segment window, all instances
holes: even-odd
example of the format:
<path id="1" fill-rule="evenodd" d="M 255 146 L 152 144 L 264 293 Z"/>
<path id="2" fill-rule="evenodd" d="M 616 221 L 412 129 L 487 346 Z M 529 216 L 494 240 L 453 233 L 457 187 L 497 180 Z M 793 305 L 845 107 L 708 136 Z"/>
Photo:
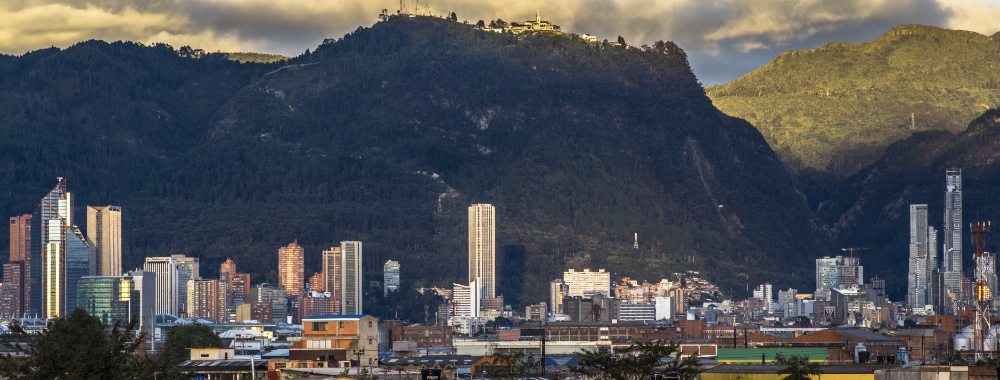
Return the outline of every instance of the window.
<path id="1" fill-rule="evenodd" d="M 368 344 L 372 344 L 373 342 L 373 340 L 372 339 L 368 339 Z"/>
<path id="2" fill-rule="evenodd" d="M 373 327 L 372 323 L 370 320 L 368 323 L 368 327 Z"/>
<path id="3" fill-rule="evenodd" d="M 312 322 L 312 331 L 328 331 L 327 326 L 327 322 Z"/>
<path id="4" fill-rule="evenodd" d="M 339 326 L 339 328 L 343 328 L 345 327 L 345 323 L 343 322 L 339 322 L 338 328 Z"/>
<path id="5" fill-rule="evenodd" d="M 202 359 L 203 358 L 206 358 L 210 356 L 207 354 L 201 354 Z"/>

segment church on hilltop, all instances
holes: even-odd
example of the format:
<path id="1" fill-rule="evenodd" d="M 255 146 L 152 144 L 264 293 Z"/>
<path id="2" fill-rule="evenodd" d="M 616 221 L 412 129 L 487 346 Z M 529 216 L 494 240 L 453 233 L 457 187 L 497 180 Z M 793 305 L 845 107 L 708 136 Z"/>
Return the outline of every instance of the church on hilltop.
<path id="1" fill-rule="evenodd" d="M 524 32 L 534 32 L 538 31 L 545 32 L 560 32 L 560 26 L 552 24 L 548 21 L 541 20 L 540 11 L 536 11 L 536 19 L 533 21 L 527 21 L 522 23 L 512 22 L 509 27 L 508 30 L 516 34 Z"/>

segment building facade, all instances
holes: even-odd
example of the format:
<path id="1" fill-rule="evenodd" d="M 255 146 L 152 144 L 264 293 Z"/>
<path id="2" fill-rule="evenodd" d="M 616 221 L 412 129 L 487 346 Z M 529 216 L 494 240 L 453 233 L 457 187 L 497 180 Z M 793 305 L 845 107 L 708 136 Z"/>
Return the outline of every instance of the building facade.
<path id="1" fill-rule="evenodd" d="M 220 267 L 219 276 L 221 281 L 228 283 L 231 276 L 237 274 L 236 265 L 231 259 L 227 257 L 226 261 L 221 264 Z"/>
<path id="2" fill-rule="evenodd" d="M 155 304 L 156 314 L 167 314 L 175 316 L 179 316 L 179 287 L 180 287 L 177 264 L 177 259 L 174 257 L 147 257 L 143 266 L 143 270 L 154 274 L 155 282 Z"/>
<path id="3" fill-rule="evenodd" d="M 482 297 L 495 298 L 496 279 L 495 256 L 496 247 L 495 236 L 495 207 L 489 204 L 473 204 L 468 208 L 469 218 L 469 279 L 470 283 L 474 281 L 482 287 Z"/>
<path id="4" fill-rule="evenodd" d="M 122 250 L 121 207 L 108 205 L 110 206 L 87 206 L 87 238 L 91 246 L 91 259 L 89 271 L 89 276 L 120 276 L 122 272 L 121 254 Z"/>
<path id="5" fill-rule="evenodd" d="M 342 291 L 341 285 L 342 281 L 341 247 L 332 247 L 328 250 L 324 250 L 322 254 L 322 271 L 324 280 L 324 291 L 329 292 L 336 295 L 340 295 Z"/>
<path id="6" fill-rule="evenodd" d="M 278 256 L 278 272 L 280 285 L 284 286 L 287 294 L 292 295 L 303 296 L 305 292 L 304 285 L 304 249 L 298 245 L 297 240 L 287 246 L 280 248 Z"/>
<path id="7" fill-rule="evenodd" d="M 480 303 L 482 299 L 482 288 L 476 280 L 467 285 L 457 284 L 453 284 L 452 300 L 454 305 L 454 309 L 451 313 L 453 317 L 463 317 L 478 318 L 481 307 Z"/>
<path id="8" fill-rule="evenodd" d="M 228 316 L 226 312 L 227 300 L 227 284 L 219 280 L 193 280 L 187 282 L 188 303 L 187 307 L 188 313 L 188 317 L 195 318 L 206 318 L 218 322 L 228 322 Z"/>
<path id="9" fill-rule="evenodd" d="M 327 355 L 340 351 L 348 358 L 355 361 L 364 366 L 378 365 L 379 324 L 376 318 L 364 315 L 344 315 L 342 316 L 313 316 L 303 320 L 303 327 L 302 340 L 293 344 L 290 350 L 290 356 L 304 351 L 316 353 L 307 356 L 316 357 L 322 354 Z"/>
<path id="10" fill-rule="evenodd" d="M 944 233 L 943 249 L 944 261 L 943 269 L 952 275 L 945 276 L 946 285 L 953 293 L 961 295 L 962 251 L 962 176 L 960 168 L 948 168 L 946 172 L 946 185 L 944 219 L 943 229 Z"/>
<path id="11" fill-rule="evenodd" d="M 932 263 L 928 255 L 928 217 L 926 204 L 910 204 L 910 236 L 907 281 L 908 279 L 907 304 L 918 309 L 933 304 L 933 292 L 927 290 L 931 283 L 928 270 Z"/>
<path id="12" fill-rule="evenodd" d="M 0 286 L 0 318 L 24 317 L 26 313 L 26 306 L 25 292 L 26 280 L 25 261 L 13 261 L 8 263 L 3 264 L 3 282 Z"/>
<path id="13" fill-rule="evenodd" d="M 287 295 L 283 286 L 275 284 L 268 284 L 264 283 L 255 285 L 251 287 L 251 302 L 264 302 L 266 301 L 271 303 L 271 313 L 272 319 L 266 322 L 282 323 L 286 323 L 287 310 Z M 261 322 L 265 322 L 263 319 Z"/>
<path id="14" fill-rule="evenodd" d="M 400 265 L 398 261 L 388 260 L 384 266 L 384 277 L 383 281 L 384 289 L 384 294 L 387 295 L 391 292 L 398 290 L 400 282 Z"/>
<path id="15" fill-rule="evenodd" d="M 178 312 L 186 315 L 187 311 L 187 289 L 186 285 L 189 280 L 200 280 L 200 262 L 198 258 L 188 257 L 184 255 L 171 255 L 176 260 L 178 279 Z"/>
<path id="16" fill-rule="evenodd" d="M 134 315 L 138 320 L 137 330 L 149 333 L 155 306 L 155 281 L 152 274 L 142 271 L 133 271 L 124 276 L 84 276 L 79 283 L 77 297 L 79 307 L 87 311 L 90 315 L 100 318 L 102 322 L 113 326 L 116 322 L 126 326 Z"/>
<path id="17" fill-rule="evenodd" d="M 611 287 L 610 274 L 603 269 L 599 269 L 597 272 L 593 272 L 588 269 L 584 269 L 581 273 L 573 269 L 570 269 L 563 274 L 563 282 L 568 287 L 567 296 L 580 297 L 589 296 L 589 294 L 598 293 L 609 296 Z"/>
<path id="18" fill-rule="evenodd" d="M 557 279 L 549 282 L 549 301 L 550 313 L 554 315 L 557 314 L 563 314 L 563 299 L 568 293 L 569 289 L 561 279 Z"/>
<path id="19" fill-rule="evenodd" d="M 362 242 L 358 241 L 343 241 L 341 244 L 341 258 L 342 280 L 340 297 L 342 304 L 341 309 L 344 315 L 359 315 L 363 314 L 363 306 L 362 302 L 363 292 L 362 284 L 363 280 L 362 264 L 363 254 Z"/>

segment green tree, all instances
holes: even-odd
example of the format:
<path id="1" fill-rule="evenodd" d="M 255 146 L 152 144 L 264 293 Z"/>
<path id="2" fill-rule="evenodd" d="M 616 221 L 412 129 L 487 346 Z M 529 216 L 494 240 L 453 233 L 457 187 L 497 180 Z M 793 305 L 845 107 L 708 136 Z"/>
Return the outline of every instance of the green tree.
<path id="1" fill-rule="evenodd" d="M 810 362 L 808 356 L 802 355 L 797 355 L 785 356 L 780 354 L 775 354 L 775 360 L 778 365 L 783 365 L 786 367 L 777 371 L 778 375 L 784 374 L 788 375 L 784 380 L 810 380 L 810 375 L 818 375 L 824 373 L 819 369 L 820 363 Z"/>
<path id="2" fill-rule="evenodd" d="M 597 350 L 585 350 L 577 353 L 579 365 L 569 367 L 572 373 L 598 380 L 639 380 L 646 379 L 652 373 L 657 371 L 674 372 L 680 373 L 682 379 L 689 380 L 694 379 L 701 371 L 698 356 L 694 355 L 682 359 L 679 345 L 673 342 L 650 341 L 652 342 L 640 342 L 626 348 L 618 349 L 614 352 L 604 352 Z M 675 360 L 668 363 L 661 362 L 663 358 L 673 356 Z"/>
<path id="3" fill-rule="evenodd" d="M 5 341 L 1 344 L 14 352 L 1 356 L 0 371 L 6 379 L 141 379 L 152 378 L 156 368 L 155 363 L 147 356 L 136 353 L 145 336 L 144 332 L 137 337 L 133 333 L 138 320 L 134 318 L 124 327 L 118 321 L 112 326 L 102 323 L 100 318 L 89 315 L 85 310 L 77 308 L 69 316 L 52 319 L 46 328 L 32 340 L 30 335 L 17 324 L 10 326 L 17 339 Z M 19 346 L 18 341 L 29 342 L 26 347 Z"/>
<path id="4" fill-rule="evenodd" d="M 167 337 L 160 352 L 162 362 L 166 365 L 174 365 L 189 359 L 190 355 L 189 348 L 203 348 L 222 347 L 222 342 L 218 335 L 207 325 L 195 323 L 196 324 L 182 325 L 171 327 L 167 333 Z"/>
<path id="5" fill-rule="evenodd" d="M 486 365 L 486 377 L 491 378 L 508 379 L 530 377 L 540 374 L 541 361 L 535 359 L 533 355 L 525 355 L 525 352 L 516 351 L 511 352 L 497 353 L 492 356 L 493 360 L 490 364 Z"/>

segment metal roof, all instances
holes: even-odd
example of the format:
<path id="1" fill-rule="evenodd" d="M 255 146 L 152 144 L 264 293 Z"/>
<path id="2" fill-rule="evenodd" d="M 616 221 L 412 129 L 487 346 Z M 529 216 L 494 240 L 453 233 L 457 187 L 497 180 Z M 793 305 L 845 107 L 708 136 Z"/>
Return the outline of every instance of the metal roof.
<path id="1" fill-rule="evenodd" d="M 808 356 L 810 362 L 825 362 L 828 355 L 828 348 L 747 348 L 727 349 L 721 348 L 717 350 L 717 360 L 721 363 L 725 362 L 744 363 L 759 363 L 763 360 L 767 362 L 773 362 L 777 353 L 785 356 L 798 355 Z"/>
<path id="2" fill-rule="evenodd" d="M 315 316 L 311 316 L 304 318 L 304 320 L 319 319 L 360 319 L 368 315 L 317 315 Z"/>
<path id="3" fill-rule="evenodd" d="M 864 330 L 844 329 L 832 329 L 829 331 L 835 332 L 839 334 L 848 336 L 857 339 L 867 341 L 887 341 L 896 342 L 902 345 L 902 342 L 897 339 L 879 334 Z"/>
<path id="4" fill-rule="evenodd" d="M 211 372 L 251 371 L 251 360 L 187 360 L 175 366 L 176 369 L 183 371 L 193 371 L 202 373 Z M 255 368 L 267 370 L 268 362 L 263 360 L 253 362 Z"/>

